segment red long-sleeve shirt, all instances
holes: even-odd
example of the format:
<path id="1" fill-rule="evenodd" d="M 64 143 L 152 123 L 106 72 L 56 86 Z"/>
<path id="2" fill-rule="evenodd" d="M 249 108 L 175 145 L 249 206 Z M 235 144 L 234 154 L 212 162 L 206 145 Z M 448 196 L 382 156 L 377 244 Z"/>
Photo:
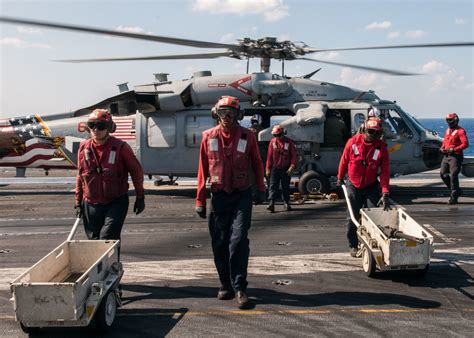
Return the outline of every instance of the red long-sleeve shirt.
<path id="1" fill-rule="evenodd" d="M 126 143 L 124 143 L 120 151 L 121 162 L 117 163 L 119 172 L 123 174 L 124 179 L 128 179 L 128 173 L 130 174 L 135 190 L 137 198 L 144 198 L 144 188 L 143 184 L 144 180 L 144 174 L 141 165 L 135 156 L 130 146 Z M 75 194 L 76 204 L 80 204 L 83 199 L 83 190 L 81 176 L 81 164 L 78 159 L 78 174 L 76 177 L 76 192 Z M 92 149 L 98 157 L 99 163 L 101 160 L 102 154 L 107 144 L 100 145 L 93 142 L 91 142 Z M 111 202 L 103 196 L 95 196 L 96 198 L 94 202 L 101 204 L 105 204 Z"/>
<path id="2" fill-rule="evenodd" d="M 389 156 L 386 144 L 381 140 L 375 140 L 371 143 L 366 142 L 363 134 L 358 134 L 349 139 L 345 146 L 343 153 L 340 160 L 337 177 L 342 180 L 347 172 L 350 182 L 357 188 L 365 188 L 375 183 L 380 168 L 380 184 L 382 189 L 382 193 L 388 193 L 389 189 L 390 171 Z"/>
<path id="3" fill-rule="evenodd" d="M 462 154 L 463 150 L 469 147 L 469 142 L 465 130 L 461 127 L 458 126 L 454 128 L 449 128 L 446 130 L 444 139 L 442 144 L 441 149 L 446 151 L 453 147 L 455 154 Z"/>
<path id="4" fill-rule="evenodd" d="M 273 167 L 280 169 L 288 169 L 292 165 L 295 169 L 297 162 L 297 153 L 295 143 L 290 139 L 286 137 L 274 137 L 270 142 L 268 148 L 266 165 L 266 169 L 269 170 Z"/>
<path id="5" fill-rule="evenodd" d="M 206 206 L 206 182 L 209 176 L 208 144 L 208 140 L 206 136 L 206 132 L 204 132 L 200 148 L 200 156 L 198 170 L 198 176 L 196 206 Z M 251 162 L 251 167 L 254 172 L 256 180 L 257 189 L 262 192 L 266 191 L 264 180 L 263 165 L 260 157 L 257 140 L 254 134 L 250 130 L 248 134 L 247 145 L 249 148 L 249 154 Z M 224 146 L 229 146 L 233 139 L 238 128 L 244 128 L 239 126 L 234 127 L 228 134 L 219 126 L 219 132 L 222 137 Z M 232 191 L 231 185 L 232 169 L 228 164 L 224 168 L 224 177 L 226 178 L 224 183 L 224 190 Z"/>

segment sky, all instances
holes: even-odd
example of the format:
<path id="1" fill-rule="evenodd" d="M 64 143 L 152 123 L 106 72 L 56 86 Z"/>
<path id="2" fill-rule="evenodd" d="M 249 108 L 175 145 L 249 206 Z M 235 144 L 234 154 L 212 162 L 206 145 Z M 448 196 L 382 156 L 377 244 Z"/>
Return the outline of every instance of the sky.
<path id="1" fill-rule="evenodd" d="M 106 1 L 66 0 L 46 1 L 0 0 L 0 15 L 40 20 L 215 42 L 236 43 L 237 39 L 245 37 L 257 38 L 272 36 L 281 40 L 302 41 L 312 47 L 321 48 L 474 41 L 474 0 L 361 1 L 275 0 L 162 0 Z M 241 74 L 246 72 L 246 62 L 228 58 L 190 61 L 140 61 L 76 64 L 51 62 L 60 59 L 142 56 L 222 51 L 218 49 L 202 49 L 114 37 L 23 26 L 0 24 L 0 117 L 22 116 L 33 112 L 41 115 L 72 111 L 93 104 L 118 93 L 117 83 L 129 82 L 129 87 L 152 82 L 154 73 L 169 73 L 169 80 L 189 79 L 194 71 L 209 70 L 214 74 Z M 289 76 L 301 76 L 322 67 L 313 79 L 340 84 L 363 90 L 374 90 L 380 98 L 396 101 L 406 111 L 420 118 L 440 118 L 451 112 L 456 112 L 462 117 L 474 118 L 474 47 L 454 48 L 410 49 L 367 51 L 345 51 L 313 54 L 307 56 L 338 62 L 424 73 L 420 76 L 400 77 L 305 61 L 286 61 L 285 74 Z M 250 72 L 259 72 L 259 59 L 251 59 Z M 271 71 L 281 74 L 281 62 L 273 61 Z"/>

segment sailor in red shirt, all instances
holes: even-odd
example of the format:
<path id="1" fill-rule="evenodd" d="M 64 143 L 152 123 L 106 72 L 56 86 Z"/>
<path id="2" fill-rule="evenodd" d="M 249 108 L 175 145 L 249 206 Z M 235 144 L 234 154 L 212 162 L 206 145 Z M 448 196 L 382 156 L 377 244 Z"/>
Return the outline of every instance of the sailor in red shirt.
<path id="1" fill-rule="evenodd" d="M 462 194 L 462 190 L 460 189 L 458 176 L 462 166 L 463 158 L 463 150 L 469 146 L 468 138 L 464 129 L 458 125 L 459 121 L 459 116 L 455 113 L 450 113 L 445 117 L 449 128 L 446 130 L 444 139 L 440 150 L 444 155 L 441 163 L 440 174 L 441 178 L 450 191 L 450 199 L 448 200 L 448 204 L 458 204 L 458 197 Z"/>
<path id="2" fill-rule="evenodd" d="M 211 211 L 209 217 L 209 229 L 211 237 L 215 265 L 220 279 L 221 287 L 218 292 L 218 300 L 233 299 L 237 293 L 237 301 L 239 309 L 247 309 L 250 304 L 246 294 L 247 284 L 247 270 L 249 255 L 249 248 L 248 231 L 251 224 L 252 202 L 252 196 L 249 177 L 250 171 L 254 171 L 258 193 L 258 202 L 262 203 L 265 195 L 265 186 L 263 176 L 263 167 L 259 152 L 256 138 L 253 132 L 240 126 L 238 122 L 243 116 L 238 99 L 230 96 L 222 96 L 217 102 L 212 111 L 213 118 L 218 119 L 219 124 L 215 127 L 205 131 L 201 143 L 198 173 L 198 184 L 196 202 L 196 211 L 200 217 L 206 218 L 206 182 L 209 177 L 211 196 Z"/>
<path id="3" fill-rule="evenodd" d="M 354 215 L 358 216 L 362 207 L 376 207 L 380 198 L 380 187 L 382 194 L 381 200 L 385 210 L 389 209 L 389 181 L 390 175 L 388 150 L 386 144 L 380 138 L 382 134 L 382 127 L 380 119 L 372 118 L 365 122 L 364 134 L 357 134 L 347 141 L 339 164 L 338 175 L 338 185 L 342 185 L 346 172 L 348 177 L 346 184 L 348 195 Z M 347 238 L 349 243 L 351 256 L 356 257 L 358 250 L 358 246 L 357 229 L 350 217 L 348 217 L 347 230 Z M 380 183 L 377 179 L 380 172 Z"/>
<path id="4" fill-rule="evenodd" d="M 275 200 L 279 191 L 280 184 L 281 182 L 281 189 L 285 210 L 290 211 L 291 209 L 289 202 L 289 187 L 292 173 L 296 167 L 297 155 L 295 144 L 292 140 L 284 135 L 284 128 L 280 125 L 275 125 L 272 130 L 272 135 L 274 136 L 269 143 L 266 164 L 266 176 L 270 178 L 269 195 L 269 204 L 267 208 L 272 214 L 274 211 Z"/>
<path id="5" fill-rule="evenodd" d="M 133 211 L 137 214 L 141 213 L 145 207 L 144 199 L 143 174 L 142 168 L 129 145 L 125 142 L 109 135 L 116 128 L 111 115 L 106 109 L 96 109 L 90 114 L 87 124 L 91 138 L 81 142 L 78 153 L 78 170 L 76 180 L 75 206 L 77 216 L 82 217 L 86 234 L 89 239 L 120 239 L 122 227 L 127 214 L 129 202 L 128 193 L 128 175 L 130 172 L 136 193 L 136 199 Z"/>

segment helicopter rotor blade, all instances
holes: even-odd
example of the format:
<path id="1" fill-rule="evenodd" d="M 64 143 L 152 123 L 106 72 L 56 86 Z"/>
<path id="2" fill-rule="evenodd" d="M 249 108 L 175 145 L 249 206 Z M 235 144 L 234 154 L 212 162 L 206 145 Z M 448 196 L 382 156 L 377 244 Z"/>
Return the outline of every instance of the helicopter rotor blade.
<path id="1" fill-rule="evenodd" d="M 434 43 L 422 44 L 400 45 L 378 46 L 358 47 L 338 48 L 318 49 L 305 47 L 305 51 L 308 53 L 320 52 L 339 51 L 362 50 L 390 49 L 415 48 L 426 48 L 449 47 L 470 47 L 474 46 L 474 42 L 455 42 L 451 43 Z"/>
<path id="2" fill-rule="evenodd" d="M 151 41 L 171 44 L 188 46 L 200 48 L 225 48 L 237 51 L 242 49 L 240 45 L 234 44 L 228 44 L 202 41 L 186 39 L 168 37 L 149 34 L 144 34 L 113 30 L 98 28 L 84 26 L 72 25 L 42 21 L 30 20 L 10 17 L 0 16 L 0 22 L 15 24 L 27 25 L 57 29 L 70 30 L 74 31 L 98 34 L 103 34 L 128 38 Z"/>
<path id="3" fill-rule="evenodd" d="M 83 59 L 74 59 L 58 60 L 54 60 L 55 62 L 76 63 L 99 62 L 129 61 L 137 61 L 160 60 L 164 60 L 197 59 L 211 59 L 221 57 L 229 57 L 240 58 L 231 52 L 218 52 L 216 53 L 205 53 L 193 54 L 171 55 L 154 56 L 134 57 L 112 58 L 105 58 Z"/>
<path id="4" fill-rule="evenodd" d="M 419 73 L 413 73 L 395 70 L 380 68 L 364 66 L 350 64 L 333 62 L 329 61 L 322 60 L 310 58 L 297 58 L 294 60 L 303 60 L 321 63 L 340 66 L 347 67 L 364 70 L 381 73 L 393 75 L 404 76 L 423 75 Z"/>

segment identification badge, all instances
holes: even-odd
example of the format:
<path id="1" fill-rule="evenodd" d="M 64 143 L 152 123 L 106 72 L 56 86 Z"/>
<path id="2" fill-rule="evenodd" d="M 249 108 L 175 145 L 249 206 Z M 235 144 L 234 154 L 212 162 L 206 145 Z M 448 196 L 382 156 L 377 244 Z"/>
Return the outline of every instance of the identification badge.
<path id="1" fill-rule="evenodd" d="M 87 149 L 84 149 L 84 153 L 86 161 L 90 161 L 90 153 L 89 149 L 85 148 Z"/>
<path id="2" fill-rule="evenodd" d="M 218 139 L 216 138 L 212 138 L 210 139 L 209 140 L 209 150 L 212 151 L 218 151 Z"/>
<path id="3" fill-rule="evenodd" d="M 378 159 L 380 152 L 379 148 L 378 150 L 377 148 L 374 152 L 372 159 L 374 160 L 374 161 Z"/>
<path id="4" fill-rule="evenodd" d="M 358 156 L 359 155 L 359 151 L 356 144 L 353 144 L 352 146 L 354 154 L 356 155 L 354 156 Z"/>
<path id="5" fill-rule="evenodd" d="M 237 151 L 243 153 L 245 153 L 247 142 L 247 141 L 248 140 L 240 139 L 237 147 Z"/>
<path id="6" fill-rule="evenodd" d="M 116 155 L 116 151 L 111 151 L 109 155 L 108 163 L 111 164 L 115 164 Z"/>
<path id="7" fill-rule="evenodd" d="M 219 176 L 211 176 L 210 179 L 210 183 L 219 183 L 220 179 L 219 181 Z"/>
<path id="8" fill-rule="evenodd" d="M 284 150 L 288 150 L 289 148 L 289 143 L 285 143 L 284 146 Z"/>

